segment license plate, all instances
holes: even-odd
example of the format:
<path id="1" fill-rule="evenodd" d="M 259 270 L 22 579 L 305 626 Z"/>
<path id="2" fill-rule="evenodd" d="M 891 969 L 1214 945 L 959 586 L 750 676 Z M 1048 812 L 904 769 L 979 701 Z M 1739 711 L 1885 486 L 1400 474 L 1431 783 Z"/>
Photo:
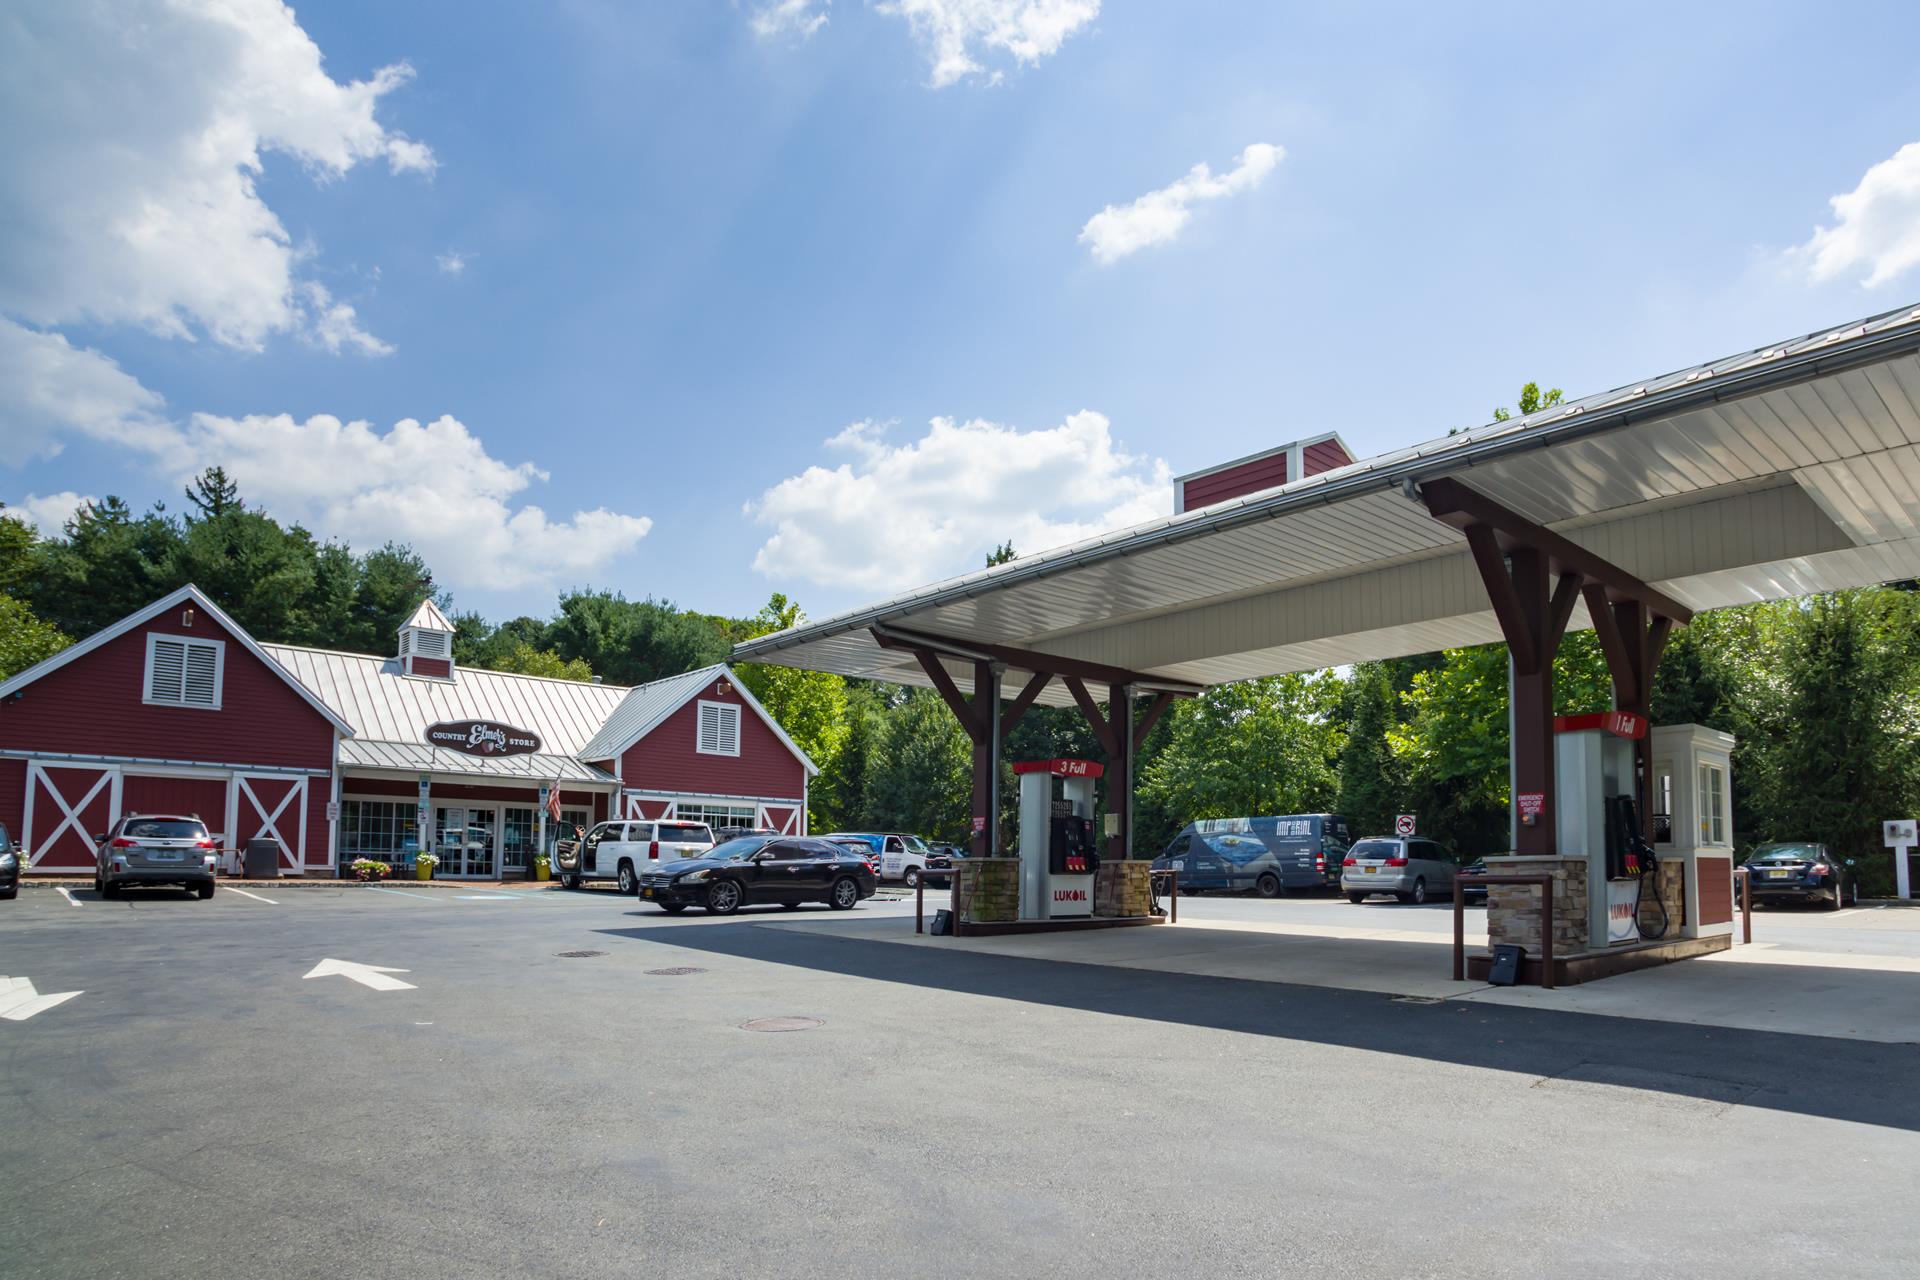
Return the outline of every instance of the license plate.
<path id="1" fill-rule="evenodd" d="M 1367 874 L 1377 874 L 1378 868 L 1369 866 L 1362 869 Z"/>
<path id="2" fill-rule="evenodd" d="M 179 861 L 182 856 L 181 852 L 176 850 L 147 850 L 145 856 L 149 861 Z"/>
<path id="3" fill-rule="evenodd" d="M 1767 872 L 1768 878 L 1775 879 L 1782 879 L 1791 878 L 1794 873 L 1789 870 L 1771 870 Z"/>
<path id="4" fill-rule="evenodd" d="M 642 898 L 652 898 L 655 891 L 651 888 L 643 888 L 641 894 Z"/>
<path id="5" fill-rule="evenodd" d="M 1185 864 L 1183 860 L 1174 860 L 1171 864 L 1171 869 L 1177 872 L 1185 870 Z"/>

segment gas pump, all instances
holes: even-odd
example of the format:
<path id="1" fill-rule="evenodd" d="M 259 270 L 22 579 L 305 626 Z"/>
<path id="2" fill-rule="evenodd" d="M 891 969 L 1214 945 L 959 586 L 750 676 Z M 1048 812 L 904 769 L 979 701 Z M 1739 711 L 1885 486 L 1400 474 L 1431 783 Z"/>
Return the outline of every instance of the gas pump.
<path id="1" fill-rule="evenodd" d="M 1593 950 L 1663 935 L 1669 930 L 1664 914 L 1659 931 L 1644 934 L 1640 923 L 1642 891 L 1658 873 L 1654 850 L 1643 836 L 1636 800 L 1637 762 L 1635 743 L 1647 734 L 1646 721 L 1634 713 L 1614 711 L 1556 718 L 1557 841 L 1561 857 L 1584 858 L 1587 866 L 1589 948 Z"/>
<path id="2" fill-rule="evenodd" d="M 1012 766 L 1020 784 L 1018 849 L 1021 863 L 1020 919 L 1041 920 L 1093 915 L 1095 876 L 1100 860 L 1093 831 L 1094 781 L 1104 772 L 1101 765 L 1086 760 L 1058 759 L 1016 763 Z"/>

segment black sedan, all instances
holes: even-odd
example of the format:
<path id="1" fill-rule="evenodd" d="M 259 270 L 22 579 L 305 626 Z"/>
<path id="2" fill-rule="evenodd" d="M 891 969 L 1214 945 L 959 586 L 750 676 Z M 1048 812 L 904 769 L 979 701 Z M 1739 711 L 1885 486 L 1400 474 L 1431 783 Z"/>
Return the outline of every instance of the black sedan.
<path id="1" fill-rule="evenodd" d="M 1859 902 L 1858 880 L 1851 859 L 1837 859 L 1823 843 L 1784 842 L 1757 846 L 1743 863 L 1754 902 L 1791 901 L 1820 903 L 1833 911 Z"/>
<path id="2" fill-rule="evenodd" d="M 640 876 L 637 895 L 674 915 L 695 904 L 716 915 L 730 914 L 743 905 L 776 904 L 791 910 L 806 902 L 823 902 L 837 910 L 848 910 L 875 893 L 878 880 L 865 860 L 834 842 L 804 837 L 772 837 L 755 835 L 728 841 L 697 857 L 663 863 Z"/>
<path id="3" fill-rule="evenodd" d="M 1467 903 L 1486 903 L 1488 896 L 1488 885 L 1469 883 L 1462 884 L 1462 900 Z M 1478 858 L 1461 868 L 1462 874 L 1471 875 L 1482 875 L 1487 873 L 1487 867 L 1484 858 Z"/>
<path id="4" fill-rule="evenodd" d="M 0 901 L 17 897 L 24 853 L 14 842 L 4 823 L 0 823 Z"/>

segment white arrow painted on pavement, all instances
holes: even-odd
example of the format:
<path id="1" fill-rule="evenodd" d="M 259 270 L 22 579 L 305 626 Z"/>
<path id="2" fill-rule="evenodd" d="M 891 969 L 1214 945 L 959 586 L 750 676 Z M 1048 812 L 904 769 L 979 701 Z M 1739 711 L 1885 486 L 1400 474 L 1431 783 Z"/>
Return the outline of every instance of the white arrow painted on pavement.
<path id="1" fill-rule="evenodd" d="M 57 1006 L 79 995 L 81 991 L 59 993 L 39 994 L 30 979 L 25 977 L 11 978 L 0 975 L 0 1018 L 16 1021 L 23 1021 L 43 1011 Z"/>
<path id="2" fill-rule="evenodd" d="M 391 968 L 328 958 L 324 959 L 303 977 L 307 979 L 329 976 L 343 976 L 374 990 L 416 989 L 417 985 L 386 976 L 390 974 L 410 972 L 404 969 Z"/>

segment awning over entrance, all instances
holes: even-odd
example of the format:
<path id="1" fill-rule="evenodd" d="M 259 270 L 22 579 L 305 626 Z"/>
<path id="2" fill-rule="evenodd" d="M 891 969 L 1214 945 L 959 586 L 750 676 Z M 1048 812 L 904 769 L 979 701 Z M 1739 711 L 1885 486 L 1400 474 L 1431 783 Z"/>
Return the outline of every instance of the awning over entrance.
<path id="1" fill-rule="evenodd" d="M 342 740 L 339 745 L 339 761 L 343 768 L 382 770 L 405 774 L 456 775 L 489 782 L 517 782 L 540 785 L 556 781 L 617 786 L 619 781 L 609 774 L 564 755 L 537 753 L 491 758 L 479 757 L 422 743 L 369 740 L 356 738 Z"/>
<path id="2" fill-rule="evenodd" d="M 1430 514 L 1421 486 L 1446 477 L 1572 542 L 1692 611 L 1920 576 L 1920 308 L 1905 308 L 1371 459 L 1280 487 L 1031 556 L 737 646 L 736 658 L 927 686 L 936 684 L 919 651 L 886 645 L 889 628 L 947 642 L 939 661 L 957 687 L 971 690 L 977 668 L 951 646 L 992 645 L 1124 670 L 1141 679 L 1201 685 L 1502 639 L 1502 631 L 1463 531 Z M 1054 680 L 1037 697 L 1070 706 L 1073 690 Z M 1581 598 L 1566 621 L 1573 629 L 1594 625 Z"/>

